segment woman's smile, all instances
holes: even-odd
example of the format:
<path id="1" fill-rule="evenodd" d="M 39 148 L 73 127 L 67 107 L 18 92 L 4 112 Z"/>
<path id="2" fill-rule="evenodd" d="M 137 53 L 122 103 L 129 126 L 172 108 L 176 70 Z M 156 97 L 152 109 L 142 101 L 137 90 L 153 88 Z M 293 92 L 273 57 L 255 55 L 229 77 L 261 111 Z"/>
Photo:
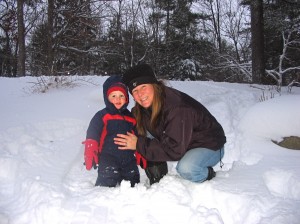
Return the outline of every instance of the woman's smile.
<path id="1" fill-rule="evenodd" d="M 152 104 L 154 95 L 154 89 L 152 85 L 150 84 L 142 84 L 133 89 L 132 94 L 133 97 L 135 101 L 143 107 L 145 108 L 149 108 Z"/>

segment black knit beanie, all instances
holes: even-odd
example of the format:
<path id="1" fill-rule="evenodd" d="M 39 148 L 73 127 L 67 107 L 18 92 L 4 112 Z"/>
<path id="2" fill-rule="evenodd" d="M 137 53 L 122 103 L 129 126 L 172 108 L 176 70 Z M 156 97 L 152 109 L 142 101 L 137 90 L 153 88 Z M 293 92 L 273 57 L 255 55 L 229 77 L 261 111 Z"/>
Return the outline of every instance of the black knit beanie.
<path id="1" fill-rule="evenodd" d="M 148 64 L 140 64 L 131 68 L 124 73 L 123 77 L 123 81 L 128 88 L 130 93 L 132 93 L 132 90 L 137 86 L 143 84 L 147 84 L 158 83 L 158 82 L 152 69 Z"/>

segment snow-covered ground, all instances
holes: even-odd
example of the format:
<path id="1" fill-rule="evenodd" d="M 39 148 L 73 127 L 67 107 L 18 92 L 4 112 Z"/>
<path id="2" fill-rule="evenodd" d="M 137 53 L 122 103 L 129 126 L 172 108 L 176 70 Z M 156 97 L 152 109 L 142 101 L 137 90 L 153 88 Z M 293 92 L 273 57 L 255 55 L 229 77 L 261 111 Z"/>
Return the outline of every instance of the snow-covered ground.
<path id="1" fill-rule="evenodd" d="M 103 224 L 158 224 L 162 223 L 179 224 L 198 224 L 203 223 L 222 224 L 251 224 L 258 223 L 265 224 L 300 223 L 300 151 L 282 148 L 271 142 L 286 136 L 300 136 L 300 88 L 295 87 L 290 95 L 284 88 L 282 94 L 271 99 L 269 90 L 264 93 L 270 99 L 260 102 L 262 90 L 243 84 L 237 84 L 206 82 L 188 82 L 170 81 L 169 85 L 189 94 L 205 105 L 224 127 L 227 138 L 223 169 L 218 165 L 213 168 L 218 171 L 216 178 L 200 184 L 187 181 L 179 177 L 175 170 L 176 162 L 168 162 L 169 174 L 158 183 L 150 186 L 143 170 L 141 170 L 141 183 L 132 189 L 127 181 L 115 188 L 93 187 L 97 174 L 96 170 L 86 171 L 83 165 L 83 142 L 88 124 L 95 112 L 103 107 L 102 85 L 106 77 L 91 77 L 98 86 L 85 84 L 71 89 L 55 89 L 43 94 L 29 94 L 24 91 L 36 79 L 29 77 L 10 79 L 0 77 L 0 124 L 0 224 Z M 131 99 L 130 108 L 134 104 Z"/>

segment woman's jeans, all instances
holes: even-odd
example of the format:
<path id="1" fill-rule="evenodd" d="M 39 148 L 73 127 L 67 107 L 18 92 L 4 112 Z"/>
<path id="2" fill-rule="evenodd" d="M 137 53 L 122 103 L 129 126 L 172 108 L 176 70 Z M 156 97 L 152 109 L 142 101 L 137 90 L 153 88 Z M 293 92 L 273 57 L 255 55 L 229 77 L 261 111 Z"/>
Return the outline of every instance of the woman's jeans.
<path id="1" fill-rule="evenodd" d="M 186 153 L 178 162 L 178 163 L 176 167 L 177 171 L 180 175 L 182 177 L 193 182 L 202 182 L 206 180 L 208 176 L 208 168 L 206 167 L 212 167 L 216 165 L 217 163 L 221 161 L 221 159 L 224 155 L 224 147 L 219 150 L 216 151 L 205 148 L 195 148 L 188 151 Z"/>

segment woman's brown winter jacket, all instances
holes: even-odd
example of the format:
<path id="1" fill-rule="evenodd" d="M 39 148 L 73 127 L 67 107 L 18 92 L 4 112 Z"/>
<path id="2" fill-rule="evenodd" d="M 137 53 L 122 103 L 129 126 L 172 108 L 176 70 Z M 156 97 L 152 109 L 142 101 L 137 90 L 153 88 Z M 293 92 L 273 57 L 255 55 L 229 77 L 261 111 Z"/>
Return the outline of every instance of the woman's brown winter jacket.
<path id="1" fill-rule="evenodd" d="M 211 113 L 200 103 L 186 94 L 170 87 L 165 87 L 164 104 L 161 118 L 159 122 L 158 127 L 154 130 L 150 130 L 149 122 L 150 120 L 150 112 L 146 110 L 144 111 L 146 115 L 143 120 L 143 123 L 148 131 L 155 139 L 151 139 L 143 136 L 138 136 L 137 151 L 143 155 L 149 161 L 179 161 L 187 151 L 194 148 L 207 148 L 213 150 L 217 150 L 222 148 L 226 142 L 226 138 L 222 127 Z"/>

